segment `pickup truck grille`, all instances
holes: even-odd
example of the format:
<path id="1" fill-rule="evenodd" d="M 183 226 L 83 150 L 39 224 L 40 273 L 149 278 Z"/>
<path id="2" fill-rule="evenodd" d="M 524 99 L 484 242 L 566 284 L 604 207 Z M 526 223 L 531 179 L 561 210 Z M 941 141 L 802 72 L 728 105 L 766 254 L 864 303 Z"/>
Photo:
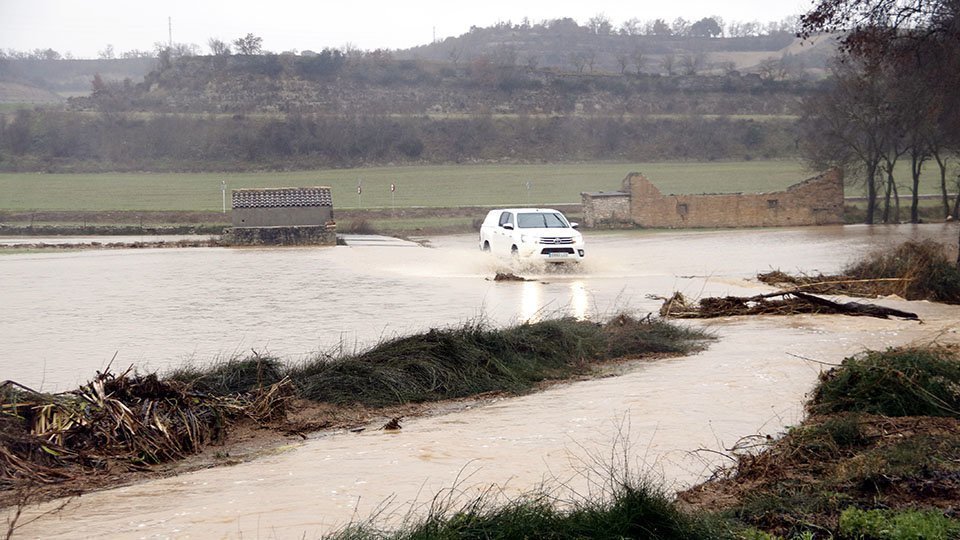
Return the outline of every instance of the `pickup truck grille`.
<path id="1" fill-rule="evenodd" d="M 570 237 L 542 237 L 539 242 L 540 244 L 551 245 L 567 245 L 574 244 L 574 239 Z"/>

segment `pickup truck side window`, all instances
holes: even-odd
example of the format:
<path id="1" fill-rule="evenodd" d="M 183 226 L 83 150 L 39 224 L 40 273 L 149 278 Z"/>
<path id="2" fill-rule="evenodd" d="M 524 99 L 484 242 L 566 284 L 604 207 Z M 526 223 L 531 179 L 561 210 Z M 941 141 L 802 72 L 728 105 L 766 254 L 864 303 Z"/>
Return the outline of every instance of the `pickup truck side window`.
<path id="1" fill-rule="evenodd" d="M 512 213 L 508 212 L 503 212 L 500 217 L 499 224 L 502 227 L 507 224 L 513 224 L 513 217 Z"/>

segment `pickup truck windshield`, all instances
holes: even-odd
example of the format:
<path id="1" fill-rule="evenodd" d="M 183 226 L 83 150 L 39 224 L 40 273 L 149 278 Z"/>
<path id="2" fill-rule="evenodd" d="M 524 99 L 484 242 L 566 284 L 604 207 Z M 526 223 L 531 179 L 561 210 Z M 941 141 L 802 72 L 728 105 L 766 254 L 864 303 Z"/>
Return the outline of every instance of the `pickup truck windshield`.
<path id="1" fill-rule="evenodd" d="M 563 216 L 557 213 L 518 213 L 517 218 L 518 228 L 570 228 Z"/>

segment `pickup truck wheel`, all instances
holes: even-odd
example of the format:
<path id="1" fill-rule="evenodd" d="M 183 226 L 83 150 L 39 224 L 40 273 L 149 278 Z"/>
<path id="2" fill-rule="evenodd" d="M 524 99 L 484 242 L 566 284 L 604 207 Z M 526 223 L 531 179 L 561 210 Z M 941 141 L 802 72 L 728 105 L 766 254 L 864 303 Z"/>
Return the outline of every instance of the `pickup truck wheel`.
<path id="1" fill-rule="evenodd" d="M 487 252 L 491 251 L 490 250 L 490 246 L 489 241 L 484 241 L 482 248 L 482 251 Z"/>
<path id="2" fill-rule="evenodd" d="M 517 257 L 519 256 L 518 246 L 514 245 L 511 248 L 511 256 L 516 258 Z"/>

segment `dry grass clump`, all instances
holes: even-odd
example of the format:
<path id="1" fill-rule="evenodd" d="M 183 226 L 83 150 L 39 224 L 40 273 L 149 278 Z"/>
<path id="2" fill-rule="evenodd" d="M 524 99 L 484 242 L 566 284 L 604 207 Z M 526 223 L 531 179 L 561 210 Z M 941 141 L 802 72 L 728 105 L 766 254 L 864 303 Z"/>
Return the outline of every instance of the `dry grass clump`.
<path id="1" fill-rule="evenodd" d="M 960 270 L 947 258 L 943 246 L 931 240 L 918 242 L 906 242 L 889 252 L 877 252 L 846 268 L 843 273 L 857 279 L 887 279 L 900 278 L 902 282 L 892 281 L 888 282 L 893 289 L 893 294 L 897 294 L 909 300 L 924 299 L 948 303 L 960 303 Z"/>
<path id="2" fill-rule="evenodd" d="M 760 281 L 769 284 L 814 293 L 872 297 L 878 296 L 897 295 L 909 300 L 928 300 L 953 304 L 960 303 L 960 270 L 948 258 L 943 246 L 931 240 L 919 241 L 908 241 L 891 250 L 876 252 L 849 266 L 839 275 L 794 276 L 778 271 L 774 271 L 757 275 Z"/>

